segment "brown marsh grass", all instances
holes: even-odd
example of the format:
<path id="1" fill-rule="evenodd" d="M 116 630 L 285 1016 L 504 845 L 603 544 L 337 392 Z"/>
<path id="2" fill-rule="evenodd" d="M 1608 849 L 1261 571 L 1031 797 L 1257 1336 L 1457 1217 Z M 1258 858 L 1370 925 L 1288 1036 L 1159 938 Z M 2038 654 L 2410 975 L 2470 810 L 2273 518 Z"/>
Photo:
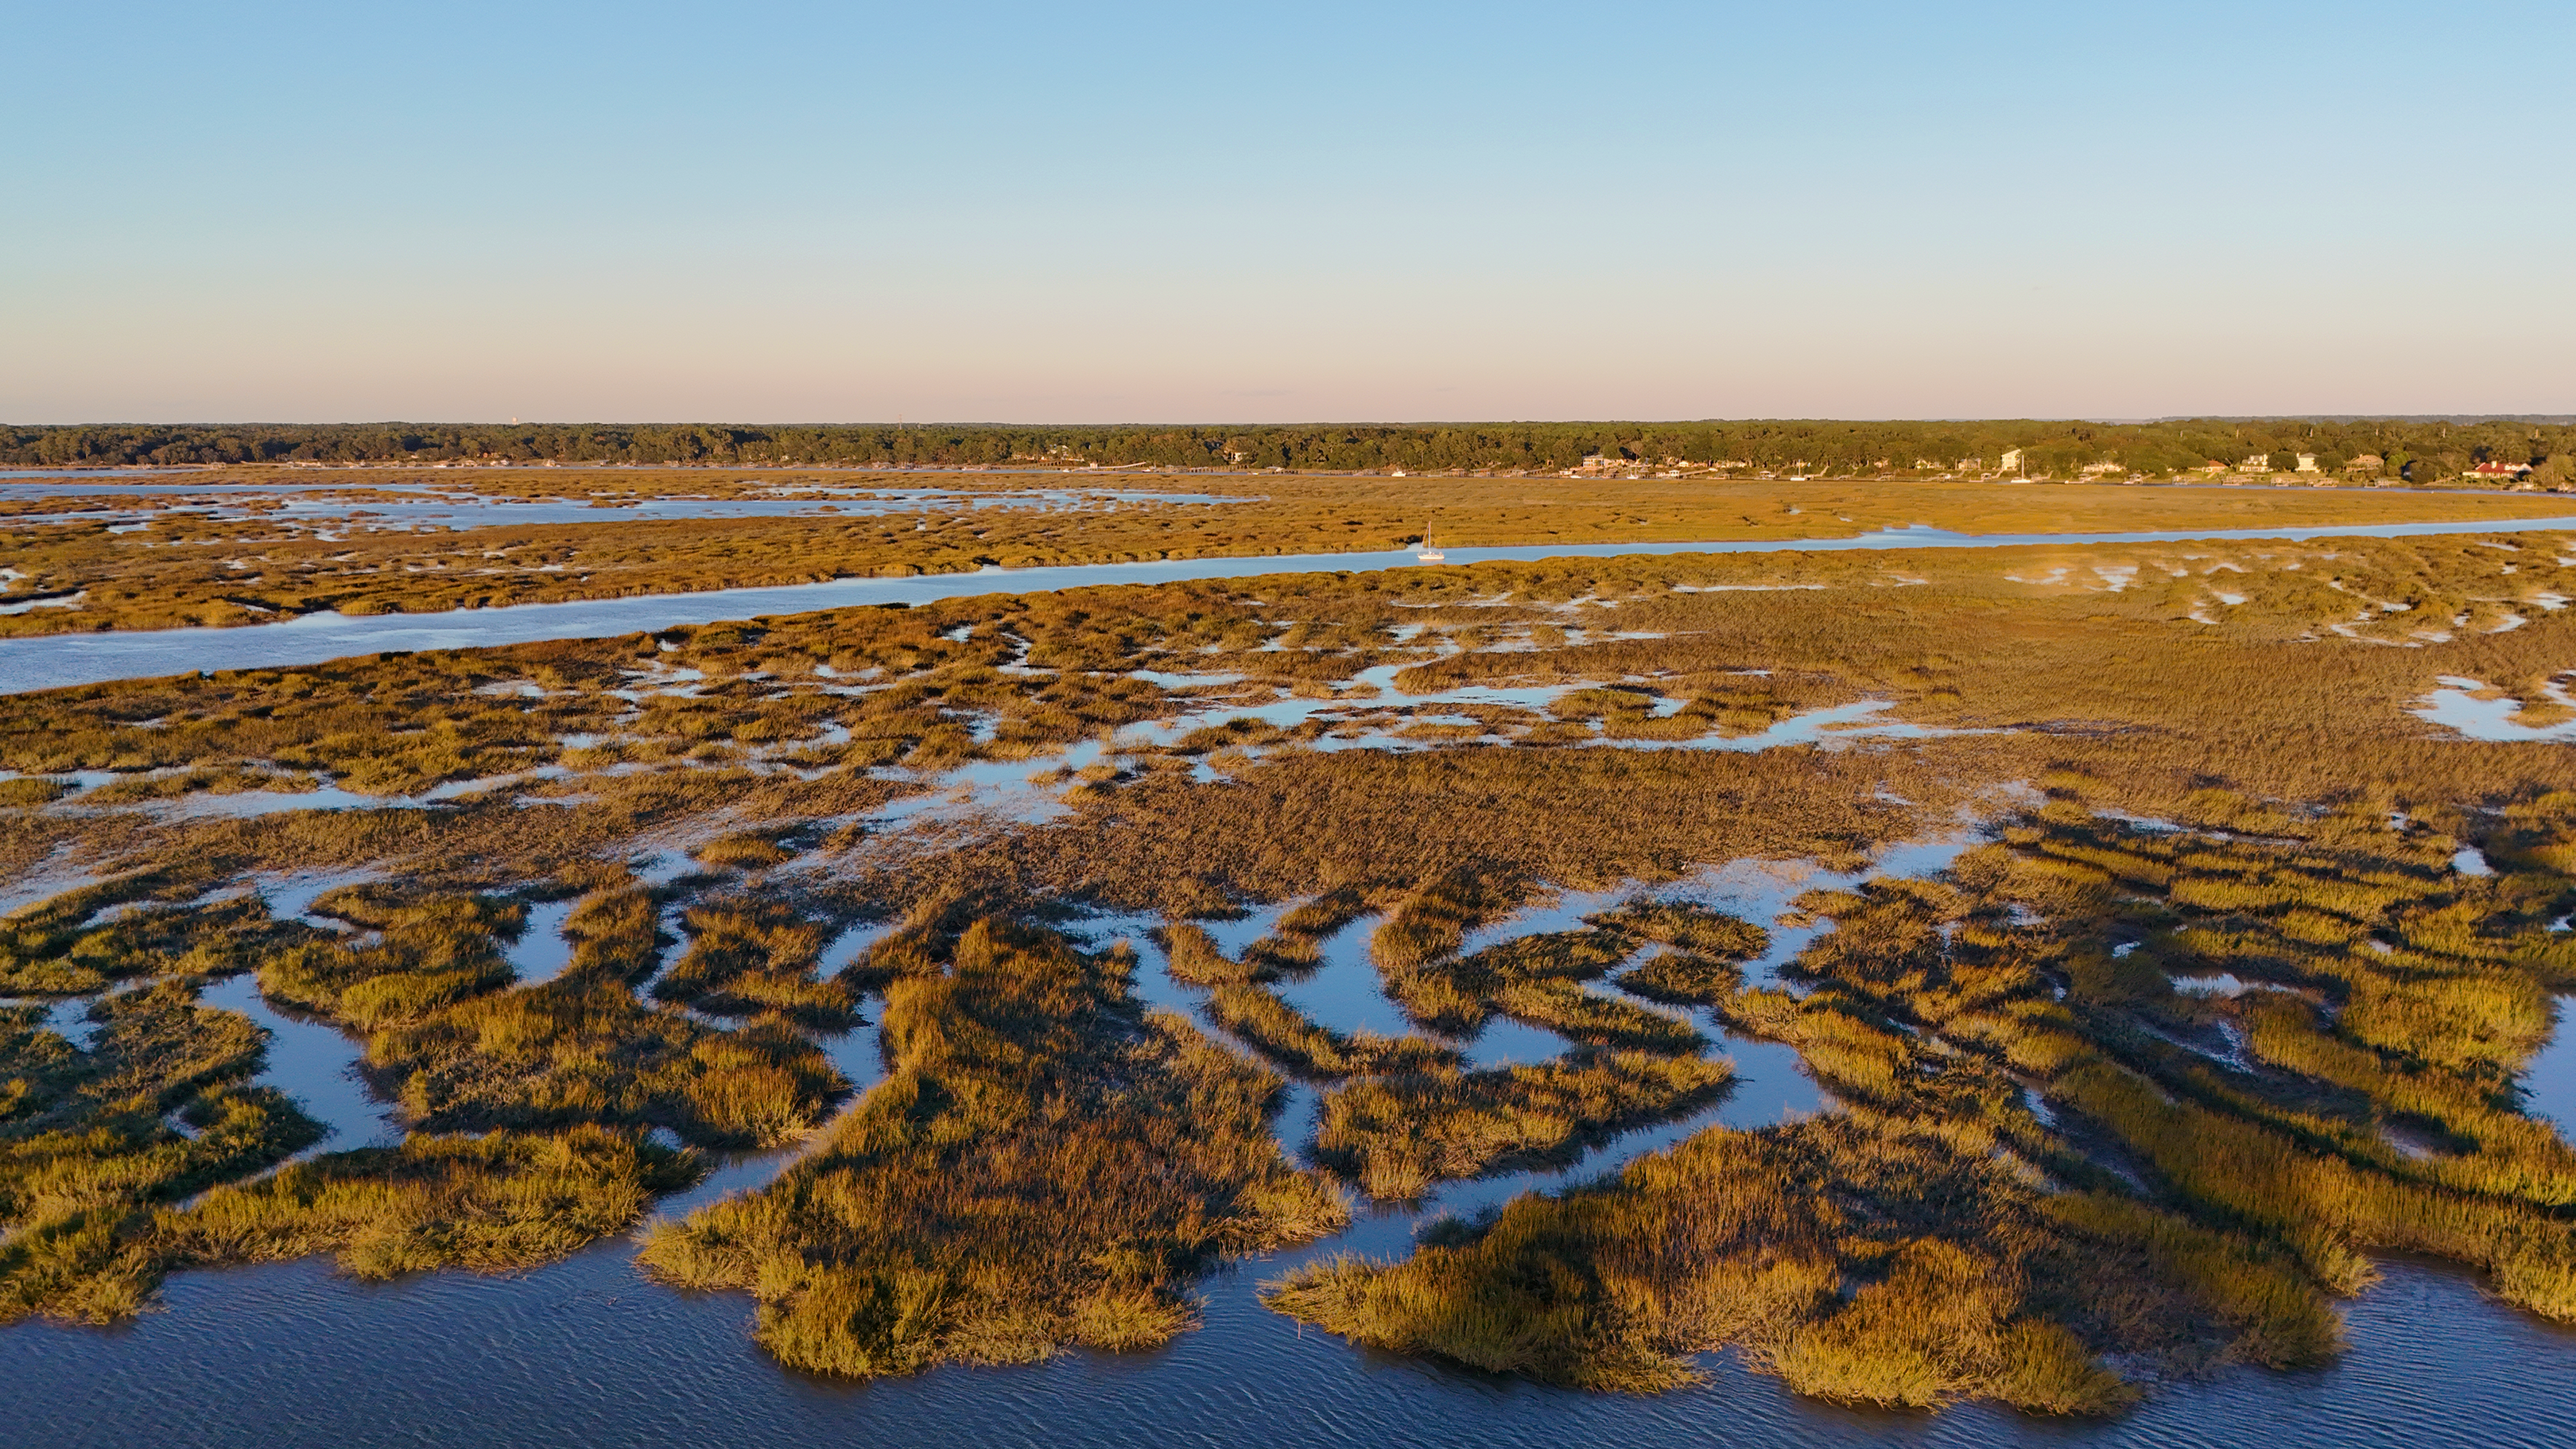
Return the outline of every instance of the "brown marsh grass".
<path id="1" fill-rule="evenodd" d="M 942 973 L 901 977 L 887 991 L 885 1034 L 892 1072 L 820 1149 L 763 1191 L 722 1202 L 652 1234 L 643 1261 L 661 1279 L 689 1287 L 750 1289 L 761 1302 L 758 1338 L 773 1355 L 795 1367 L 856 1378 L 910 1372 L 941 1362 L 1033 1362 L 1070 1343 L 1124 1350 L 1163 1342 L 1193 1321 L 1181 1287 L 1218 1257 L 1314 1236 L 1346 1220 L 1339 1198 L 1285 1161 L 1267 1128 L 1280 1085 L 1168 1016 L 1141 1017 L 1126 996 L 1132 957 L 1077 955 L 1059 940 L 983 921 L 958 938 Z"/>
<path id="2" fill-rule="evenodd" d="M 2492 496 L 2363 495 L 1940 483 L 1413 479 L 1399 498 L 1372 480 L 1273 477 L 1217 485 L 1193 476 L 1188 492 L 1214 487 L 1242 495 L 1222 505 L 1131 503 L 1113 512 L 938 511 L 888 516 L 681 520 L 618 519 L 609 509 L 598 523 L 501 526 L 432 533 L 351 531 L 345 538 L 317 539 L 276 523 L 214 520 L 163 512 L 142 533 L 109 533 L 109 521 L 15 517 L 0 526 L 0 562 L 26 575 L 25 592 L 88 592 L 80 607 L 0 616 L 0 634 L 189 625 L 248 625 L 326 609 L 359 614 L 414 612 L 1008 567 L 1200 557 L 1395 550 L 1417 535 L 1427 509 L 1458 546 L 1831 538 L 1923 522 L 1965 533 L 2156 530 L 2543 516 L 2565 511 L 2562 500 Z M 591 481 L 631 495 L 638 480 L 618 473 Z M 579 486 L 570 472 L 549 487 Z"/>
<path id="3" fill-rule="evenodd" d="M 2461 741 L 2408 712 L 2444 673 L 2474 676 L 2541 713 L 2576 626 L 2544 607 L 2563 539 L 2518 537 L 1625 559 L 1075 591 L 0 697 L 0 766 L 120 772 L 95 801 L 45 782 L 7 796 L 0 866 L 110 876 L 0 921 L 0 969 L 12 994 L 125 993 L 188 1047 L 79 1054 L 17 1007 L 0 1084 L 12 1311 L 116 1317 L 171 1264 L 327 1249 L 362 1271 L 560 1251 L 528 1202 L 589 1233 L 670 1179 L 634 1135 L 664 1125 L 699 1143 L 785 1141 L 810 1128 L 842 1088 L 805 1033 L 847 1022 L 855 990 L 886 983 L 894 1077 L 782 1183 L 656 1237 L 655 1271 L 760 1297 L 763 1341 L 788 1362 L 853 1374 L 1159 1341 L 1188 1321 L 1181 1286 L 1214 1257 L 1329 1229 L 1339 1205 L 1268 1138 L 1276 1081 L 1178 1023 L 1137 1017 L 1119 964 L 975 919 L 1088 903 L 1186 917 L 1312 896 L 1237 961 L 1184 923 L 1169 934 L 1175 975 L 1215 988 L 1228 1032 L 1297 1071 L 1330 1079 L 1318 1140 L 1333 1168 L 1379 1196 L 1535 1160 L 1707 1100 L 1726 1079 L 1651 1012 L 1579 990 L 1596 976 L 1793 1045 L 1844 1113 L 1754 1134 L 1709 1131 L 1599 1190 L 1529 1199 L 1398 1264 L 1320 1269 L 1280 1302 L 1369 1343 L 1595 1387 L 1671 1383 L 1677 1354 L 1734 1342 L 1806 1393 L 1906 1405 L 1982 1396 L 2047 1411 L 2107 1410 L 2129 1395 L 2105 1364 L 2312 1363 L 2335 1351 L 2330 1295 L 2361 1286 L 2369 1250 L 2402 1246 L 2481 1265 L 2513 1302 L 2569 1315 L 2576 1162 L 2512 1087 L 2576 962 L 2544 926 L 2576 902 L 2576 768 L 2561 746 Z M 1800 903 L 1835 924 L 1792 967 L 1807 995 L 1741 989 L 1758 925 L 1644 907 L 1465 955 L 1465 935 L 1551 889 L 1656 884 L 1720 860 L 1793 856 L 1856 869 L 1876 846 L 1941 830 L 2026 780 L 2053 796 L 1932 884 L 1877 882 Z M 221 1224 L 162 1224 L 185 1196 L 275 1163 L 312 1128 L 245 1080 L 251 1037 L 181 1002 L 193 982 L 250 968 L 277 997 L 358 1031 L 419 1130 L 403 1149 L 337 1156 L 243 1189 Z M 1057 744 L 1280 691 L 1346 708 L 1296 729 L 1210 727 L 1177 753 L 1119 749 L 1056 822 L 887 839 L 853 823 L 926 782 L 871 777 L 871 767 L 1042 759 Z M 1501 1010 L 1603 1043 L 1544 1066 L 1478 1073 L 1322 1031 L 1266 989 L 1371 910 L 1388 991 L 1425 1023 L 1463 1030 Z M 1598 686 L 1555 712 L 1478 716 L 1511 744 L 1326 751 L 1360 709 L 1401 730 L 1411 690 L 1465 683 Z M 436 808 L 183 820 L 150 813 L 169 799 L 323 780 L 387 792 L 556 764 L 574 771 Z M 1802 710 L 1869 698 L 1910 723 L 1981 733 L 1739 752 L 1625 746 L 1722 743 Z M 351 940 L 202 896 L 265 872 L 366 868 L 392 884 L 325 899 Z M 576 893 L 573 966 L 544 986 L 515 985 L 501 953 L 532 897 Z M 826 921 L 905 917 L 862 966 L 829 980 L 813 968 Z M 669 988 L 731 1029 L 635 994 L 662 963 L 666 909 L 690 937 Z M 698 848 L 701 874 L 648 888 L 618 864 L 676 839 Z M 1244 674 L 1234 695 L 1168 692 L 1123 676 L 1137 666 Z M 2177 993 L 2173 978 L 2229 973 L 2257 988 L 2232 1000 Z M 1412 666 L 1373 700 L 1348 681 L 1386 662 Z M 2503 874 L 2471 881 L 2448 862 L 2480 843 Z M 1394 626 L 1488 647 L 1444 656 Z"/>

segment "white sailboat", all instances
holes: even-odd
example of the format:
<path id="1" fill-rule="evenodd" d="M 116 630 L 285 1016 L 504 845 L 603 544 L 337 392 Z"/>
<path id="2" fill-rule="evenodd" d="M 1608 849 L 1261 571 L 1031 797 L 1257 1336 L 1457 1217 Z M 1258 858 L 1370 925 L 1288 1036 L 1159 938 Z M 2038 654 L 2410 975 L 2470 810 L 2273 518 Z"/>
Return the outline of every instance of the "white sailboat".
<path id="1" fill-rule="evenodd" d="M 1429 526 L 1427 521 L 1420 550 L 1417 554 L 1418 563 L 1439 563 L 1445 561 L 1445 555 L 1433 545 Z"/>

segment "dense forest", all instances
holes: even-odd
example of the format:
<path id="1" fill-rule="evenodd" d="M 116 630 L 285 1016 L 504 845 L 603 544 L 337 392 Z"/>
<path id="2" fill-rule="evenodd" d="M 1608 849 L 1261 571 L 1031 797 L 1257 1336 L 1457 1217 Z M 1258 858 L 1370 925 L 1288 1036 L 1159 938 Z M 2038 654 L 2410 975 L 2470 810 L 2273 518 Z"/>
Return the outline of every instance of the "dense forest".
<path id="1" fill-rule="evenodd" d="M 2154 476 L 2262 456 L 2284 471 L 2304 452 L 2330 473 L 2375 456 L 2389 477 L 2425 482 L 2451 478 L 2483 462 L 2533 463 L 2556 481 L 2576 432 L 2567 419 L 2273 419 L 2172 420 L 2124 424 L 2022 420 L 1942 422 L 1758 421 L 1241 426 L 805 426 L 509 424 L 111 425 L 0 428 L 0 462 L 22 466 L 106 466 L 179 464 L 521 462 L 807 466 L 1077 464 L 1345 471 L 1394 468 L 1558 471 L 1595 459 L 1660 467 L 1682 464 L 1795 470 L 1833 475 L 1915 470 L 1993 469 L 2005 451 L 2018 448 L 2031 475 L 2066 476 L 2093 464 Z"/>

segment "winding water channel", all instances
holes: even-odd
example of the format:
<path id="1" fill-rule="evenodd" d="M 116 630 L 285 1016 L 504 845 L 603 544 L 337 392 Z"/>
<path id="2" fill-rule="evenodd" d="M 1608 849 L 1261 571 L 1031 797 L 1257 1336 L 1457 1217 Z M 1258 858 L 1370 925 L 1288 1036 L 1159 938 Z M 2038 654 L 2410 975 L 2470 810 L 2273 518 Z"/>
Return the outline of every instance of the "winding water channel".
<path id="1" fill-rule="evenodd" d="M 266 625 L 48 635 L 0 641 L 0 692 L 17 692 L 202 670 L 290 667 L 367 652 L 464 648 L 617 635 L 682 625 L 855 606 L 923 603 L 952 598 L 1122 584 L 1157 584 L 1302 572 L 1374 572 L 1420 566 L 1409 552 L 1192 558 L 1116 564 L 1073 565 L 763 587 L 415 614 L 351 616 L 324 612 Z M 2100 544 L 2155 544 L 2576 530 L 2576 517 L 2483 522 L 2097 533 L 1964 535 L 1922 526 L 1838 538 L 1447 549 L 1449 564 L 1701 553 L 1824 552 Z"/>
<path id="2" fill-rule="evenodd" d="M 653 521 L 787 517 L 864 517 L 995 510 L 1064 511 L 1111 509 L 1126 503 L 1217 504 L 1252 501 L 1250 496 L 1077 487 L 977 491 L 786 484 L 738 495 L 491 496 L 411 483 L 223 485 L 192 487 L 180 483 L 81 485 L 0 481 L 0 505 L 72 496 L 83 500 L 80 511 L 29 514 L 16 521 L 33 524 L 189 515 L 227 521 L 248 520 L 337 538 L 352 532 Z"/>
<path id="3" fill-rule="evenodd" d="M 281 1441 L 442 1446 L 602 1444 L 888 1446 L 1378 1445 L 1866 1446 L 2563 1446 L 2576 1444 L 2576 1334 L 2496 1303 L 2465 1269 L 2405 1259 L 2382 1262 L 2383 1281 L 2347 1305 L 2351 1351 L 2330 1368 L 2290 1374 L 2240 1368 L 2160 1389 L 2114 1422 L 2036 1420 L 1982 1404 L 1933 1415 L 1857 1412 L 1800 1399 L 1725 1353 L 1704 1356 L 1705 1382 L 1655 1398 L 1588 1395 L 1362 1351 L 1261 1308 L 1257 1285 L 1318 1256 L 1402 1256 L 1426 1221 L 1581 1182 L 1714 1123 L 1744 1128 L 1833 1107 L 1784 1047 L 1737 1037 L 1694 1015 L 1740 1077 L 1733 1095 L 1703 1113 L 1605 1143 L 1572 1168 L 1445 1185 L 1424 1205 L 1369 1211 L 1331 1240 L 1229 1266 L 1203 1282 L 1203 1326 L 1147 1354 L 1069 1353 L 1034 1368 L 956 1368 L 858 1386 L 786 1372 L 753 1345 L 746 1297 L 677 1293 L 642 1279 L 622 1238 L 526 1274 L 491 1279 L 445 1272 L 362 1286 L 318 1259 L 173 1277 L 159 1311 L 109 1331 L 30 1322 L 0 1333 L 0 1444 L 38 1446 L 264 1446 Z M 1412 566 L 1407 555 L 1202 560 L 937 576 L 408 617 L 316 618 L 257 628 L 41 638 L 0 644 L 0 688 L 12 691 L 182 669 L 282 665 L 372 649 L 454 647 L 602 635 L 760 613 L 1100 584 Z M 330 1151 L 398 1130 L 354 1074 L 355 1041 L 267 1007 L 246 975 L 208 989 L 206 1002 L 246 1012 L 276 1033 L 264 1076 L 333 1127 Z M 1796 543 L 1452 550 L 1452 562 L 1627 554 L 2464 533 L 2576 527 L 2556 521 L 2174 534 L 1965 537 L 1928 530 Z M 1403 1029 L 1366 959 L 1367 922 L 1328 942 L 1323 967 L 1281 994 L 1333 1028 Z M 1796 863 L 1737 862 L 1657 893 L 1705 900 L 1766 924 L 1800 891 L 1855 880 Z M 2563 1030 L 2523 1079 L 2534 1114 L 2576 1124 L 2576 1034 Z M 767 1181 L 795 1159 L 791 1149 L 724 1158 L 706 1182 L 661 1204 L 670 1215 Z M 1098 920 L 1087 934 L 1140 946 L 1139 994 L 1151 1004 L 1194 1013 L 1200 993 L 1172 982 L 1136 921 Z M 563 967 L 561 903 L 539 906 L 509 954 L 526 981 Z M 1570 895 L 1478 933 L 1467 946 L 1571 926 L 1611 897 Z M 1499 1019 L 1467 1048 L 1481 1065 L 1561 1050 L 1553 1034 Z M 872 1026 L 821 1045 L 862 1089 L 883 1075 Z M 1947 864 L 1961 838 L 1882 851 L 1878 872 L 1919 875 Z M 1293 1152 L 1311 1131 L 1315 1089 L 1296 1087 L 1278 1127 Z M 1750 973 L 1765 979 L 1823 927 L 1774 928 L 1774 948 Z M 1229 952 L 1267 930 L 1271 914 L 1209 928 Z M 880 927 L 849 932 L 828 953 L 834 967 L 862 951 Z M 272 908 L 293 915 L 321 885 L 273 890 Z"/>
<path id="4" fill-rule="evenodd" d="M 2351 1352 L 2329 1369 L 2283 1374 L 2243 1368 L 2162 1388 L 2114 1422 L 2054 1422 L 1973 1404 L 1936 1415 L 1855 1411 L 1803 1400 L 1724 1353 L 1703 1355 L 1704 1383 L 1655 1398 L 1590 1395 L 1362 1351 L 1261 1308 L 1258 1284 L 1319 1256 L 1402 1256 L 1426 1222 L 1585 1181 L 1711 1124 L 1756 1127 L 1788 1113 L 1833 1109 L 1783 1047 L 1722 1037 L 1743 1078 L 1729 1099 L 1685 1119 L 1621 1136 L 1569 1168 L 1444 1186 L 1423 1205 L 1368 1210 L 1330 1240 L 1228 1266 L 1202 1283 L 1202 1327 L 1151 1353 L 1072 1352 L 1032 1368 L 951 1368 L 858 1386 L 784 1371 L 753 1345 L 744 1296 L 676 1293 L 640 1277 L 629 1240 L 611 1240 L 536 1272 L 488 1279 L 444 1272 L 361 1286 L 317 1259 L 173 1277 L 161 1311 L 108 1332 L 35 1322 L 0 1333 L 0 1373 L 44 1392 L 0 1394 L 0 1443 L 126 1449 L 137 1442 L 257 1447 L 279 1441 L 424 1445 L 664 1444 L 1110 1446 L 1267 1444 L 1281 1446 L 1475 1445 L 2102 1446 L 2532 1446 L 2576 1444 L 2576 1335 L 2494 1303 L 2464 1270 L 2411 1260 L 2383 1261 L 2383 1281 L 2348 1306 Z M 273 1012 L 241 976 L 208 994 L 282 1032 L 267 1079 L 312 1101 L 346 1138 L 385 1120 L 350 1074 L 357 1043 Z M 1315 975 L 1282 990 L 1331 1026 L 1402 1028 L 1365 958 L 1366 922 L 1335 937 Z M 1801 891 L 1858 879 L 1798 862 L 1737 862 L 1656 891 L 1767 919 Z M 1122 937 L 1139 947 L 1138 993 L 1148 1004 L 1193 1014 L 1202 993 L 1172 981 L 1140 918 L 1104 917 L 1071 928 L 1097 946 Z M 660 1204 L 671 1216 L 770 1180 L 797 1156 L 794 1148 L 722 1158 L 707 1181 Z M 1570 894 L 1478 931 L 1468 948 L 1572 926 L 1625 893 Z M 1875 872 L 1912 875 L 1942 868 L 1972 836 L 1964 832 L 1880 851 Z M 837 1065 L 863 1090 L 883 1076 L 872 1028 L 826 1043 Z M 1314 1088 L 1298 1085 L 1278 1124 L 1285 1147 L 1298 1152 L 1311 1128 Z M 1551 1035 L 1523 1027 L 1481 1044 L 1494 1060 L 1562 1047 Z M 1787 929 L 1748 974 L 1764 981 L 1820 927 Z M 1276 909 L 1210 930 L 1231 951 L 1268 931 Z M 2566 1082 L 2544 1069 L 2530 1082 L 2536 1110 L 2564 1114 Z M 532 921 L 515 954 L 544 971 L 552 917 Z M 859 927 L 832 944 L 831 963 L 852 959 L 883 927 Z"/>

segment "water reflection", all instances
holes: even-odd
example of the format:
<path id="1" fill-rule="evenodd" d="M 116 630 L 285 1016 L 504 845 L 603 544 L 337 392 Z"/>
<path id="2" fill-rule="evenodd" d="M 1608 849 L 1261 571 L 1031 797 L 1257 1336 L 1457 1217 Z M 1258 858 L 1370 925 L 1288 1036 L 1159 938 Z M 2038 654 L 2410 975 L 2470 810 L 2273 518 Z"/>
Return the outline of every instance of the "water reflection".
<path id="1" fill-rule="evenodd" d="M 570 964 L 574 946 L 564 933 L 564 926 L 578 903 L 572 900 L 532 904 L 526 908 L 525 928 L 504 953 L 522 986 L 551 981 Z"/>
<path id="2" fill-rule="evenodd" d="M 494 496 L 423 484 L 381 483 L 233 485 L 0 482 L 0 503 L 76 497 L 95 504 L 79 511 L 33 514 L 15 520 L 21 525 L 171 517 L 258 524 L 333 540 L 359 532 L 657 521 L 971 513 L 989 510 L 1075 512 L 1132 503 L 1208 505 L 1260 501 L 1259 496 L 1085 488 L 972 490 L 781 485 L 728 496 L 614 493 L 542 496 Z"/>
<path id="3" fill-rule="evenodd" d="M 2489 1300 L 2466 1274 L 2409 1260 L 2383 1262 L 2384 1281 L 2349 1306 L 2351 1352 L 2328 1369 L 2289 1374 L 2234 1367 L 2207 1381 L 2166 1385 L 2134 1413 L 2109 1423 L 2036 1419 L 1977 1404 L 1933 1416 L 1857 1412 L 1801 1400 L 1723 1354 L 1705 1356 L 1706 1383 L 1655 1398 L 1582 1394 L 1360 1351 L 1259 1307 L 1256 1286 L 1311 1254 L 1263 1256 L 1206 1280 L 1200 1329 L 1157 1351 L 1128 1355 L 1074 1352 L 1030 1368 L 951 1368 L 859 1386 L 787 1373 L 758 1351 L 742 1296 L 678 1294 L 641 1279 L 629 1243 L 611 1242 L 523 1276 L 424 1275 L 377 1287 L 352 1284 L 315 1259 L 172 1279 L 168 1308 L 111 1333 L 37 1322 L 7 1330 L 12 1382 L 43 1390 L 0 1395 L 0 1442 L 74 1449 L 128 1449 L 139 1442 L 268 1449 L 279 1443 L 550 1446 L 564 1443 L 991 1446 L 1067 1449 L 1258 1442 L 1287 1449 L 1357 1449 L 1390 1444 L 1515 1449 L 1606 1443 L 1643 1449 L 1683 1446 L 2163 1449 L 2263 1444 L 2329 1449 L 2576 1444 L 2576 1338 Z M 1335 1246 L 1380 1255 L 1407 1252 L 1418 1213 L 1369 1215 Z"/>
<path id="4" fill-rule="evenodd" d="M 1257 1285 L 1306 1261 L 1345 1252 L 1400 1257 L 1428 1221 L 1587 1181 L 1715 1122 L 1749 1128 L 1829 1106 L 1783 1046 L 1727 1039 L 1741 1076 L 1732 1097 L 1699 1115 L 1604 1143 L 1571 1168 L 1442 1185 L 1427 1204 L 1363 1209 L 1344 1234 L 1227 1268 L 1202 1283 L 1202 1326 L 1162 1349 L 1128 1356 L 1075 1351 L 1029 1368 L 955 1368 L 857 1386 L 789 1374 L 757 1350 L 745 1297 L 675 1293 L 642 1280 L 621 1240 L 509 1279 L 443 1273 L 362 1287 L 313 1259 L 171 1279 L 165 1312 L 108 1333 L 37 1322 L 7 1331 L 13 1378 L 45 1392 L 0 1395 L 0 1442 L 117 1449 L 148 1441 L 269 1449 L 286 1423 L 297 1441 L 430 1445 L 758 1442 L 786 1449 L 857 1444 L 1103 1446 L 1261 1442 L 1332 1449 L 1398 1443 L 1498 1449 L 1603 1442 L 1632 1446 L 2132 1446 L 2280 1444 L 2300 1447 L 2576 1444 L 2576 1338 L 2485 1298 L 2466 1273 L 2407 1260 L 2383 1263 L 2384 1281 L 2350 1306 L 2351 1353 L 2330 1368 L 2292 1375 L 2232 1368 L 2207 1381 L 2166 1385 L 2130 1416 L 2106 1423 L 2039 1420 L 1976 1404 L 1935 1416 L 1856 1412 L 1801 1400 L 1722 1353 L 1703 1357 L 1707 1382 L 1656 1398 L 1589 1395 L 1360 1351 L 1260 1307 Z M 1756 907 L 1833 873 L 1740 862 L 1659 891 Z M 1195 994 L 1171 982 L 1139 916 L 1083 922 L 1083 935 L 1136 943 L 1138 995 L 1149 1004 L 1189 1011 Z M 671 1216 L 770 1180 L 805 1147 L 727 1158 L 706 1182 L 659 1205 Z M 827 1047 L 854 1082 L 875 1082 L 874 1031 L 864 1028 Z M 1290 1144 L 1311 1136 L 1315 1089 L 1288 1091 L 1278 1128 Z M 1356 1026 L 1375 1020 L 1356 979 L 1316 1003 Z M 1208 928 L 1230 952 L 1267 933 L 1276 909 Z M 1600 897 L 1567 897 L 1497 930 L 1550 928 Z M 1881 864 L 1944 859 L 1957 848 L 1945 842 L 1883 852 Z M 1345 973 L 1365 962 L 1365 924 L 1336 935 Z M 870 926 L 836 940 L 831 955 L 854 958 Z"/>
<path id="5" fill-rule="evenodd" d="M 1126 564 L 1072 565 L 887 579 L 844 579 L 821 583 L 403 615 L 310 614 L 267 625 L 45 636 L 0 641 L 0 693 L 204 670 L 299 666 L 362 652 L 469 648 L 557 639 L 596 638 L 720 620 L 899 602 L 917 603 L 1000 592 L 1022 593 L 1107 584 L 1153 584 L 1298 572 L 1371 572 L 1418 567 L 1410 552 L 1176 559 Z M 1921 526 L 1826 539 L 1532 546 L 1448 550 L 1450 563 L 1690 554 L 1851 551 L 2348 537 L 2403 537 L 2576 529 L 2576 518 L 2444 523 L 2113 533 L 1966 535 Z"/>
<path id="6" fill-rule="evenodd" d="M 2539 726 L 2522 722 L 2522 700 L 2490 692 L 2484 680 L 2445 675 L 2439 677 L 2443 686 L 2422 697 L 2409 711 L 2420 718 L 2452 730 L 2469 739 L 2492 742 L 2576 740 L 2576 718 Z M 2576 697 L 2569 694 L 2557 678 L 2542 682 L 2541 691 L 2547 706 L 2576 710 Z"/>
<path id="7" fill-rule="evenodd" d="M 2531 1057 L 2519 1079 L 2526 1112 L 2554 1123 L 2562 1136 L 2576 1141 L 2576 996 L 2558 996 L 2553 1003 L 2555 1024 L 2550 1040 Z"/>
<path id="8" fill-rule="evenodd" d="M 255 975 L 246 973 L 207 986 L 200 994 L 200 1003 L 246 1015 L 271 1034 L 257 1083 L 274 1088 L 295 1100 L 298 1107 L 328 1129 L 325 1137 L 298 1156 L 399 1142 L 404 1134 L 396 1108 L 371 1092 L 357 1073 L 364 1045 L 327 1024 L 287 1014 L 270 1006 L 260 994 Z"/>

